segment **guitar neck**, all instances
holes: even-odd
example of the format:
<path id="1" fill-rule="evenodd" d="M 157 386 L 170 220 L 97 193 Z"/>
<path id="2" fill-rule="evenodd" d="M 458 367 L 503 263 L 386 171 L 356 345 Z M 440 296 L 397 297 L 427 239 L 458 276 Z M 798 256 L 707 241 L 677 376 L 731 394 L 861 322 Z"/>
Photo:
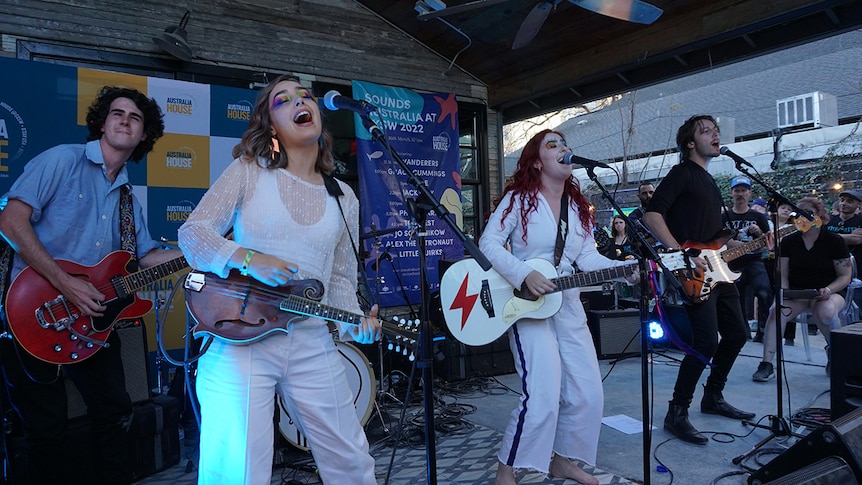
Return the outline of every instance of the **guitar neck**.
<path id="1" fill-rule="evenodd" d="M 365 315 L 361 315 L 346 311 L 311 300 L 293 295 L 287 295 L 279 304 L 280 310 L 311 317 L 317 317 L 336 322 L 345 324 L 356 325 L 360 324 Z"/>
<path id="2" fill-rule="evenodd" d="M 748 253 L 767 246 L 766 237 L 765 235 L 739 246 L 726 250 L 721 253 L 721 258 L 726 262 L 730 262 Z M 779 229 L 778 234 L 779 239 L 786 235 L 796 231 L 798 229 L 793 225 L 787 225 Z"/>
<path id="3" fill-rule="evenodd" d="M 590 272 L 581 272 L 566 276 L 559 277 L 551 279 L 557 287 L 555 291 L 560 291 L 578 287 L 592 286 L 596 284 L 605 282 L 623 277 L 630 273 L 632 268 L 638 265 L 636 262 L 631 264 L 598 270 Z"/>
<path id="4" fill-rule="evenodd" d="M 352 325 L 359 325 L 364 315 L 349 312 L 311 300 L 294 295 L 288 295 L 279 302 L 279 310 L 311 317 L 316 317 L 335 322 Z M 382 333 L 398 344 L 403 344 L 406 348 L 413 349 L 416 345 L 416 333 L 408 328 L 387 322 L 381 322 Z"/>
<path id="5" fill-rule="evenodd" d="M 123 277 L 124 287 L 128 289 L 129 293 L 136 291 L 153 282 L 186 268 L 188 264 L 185 257 L 182 256 L 170 261 L 147 268 Z"/>

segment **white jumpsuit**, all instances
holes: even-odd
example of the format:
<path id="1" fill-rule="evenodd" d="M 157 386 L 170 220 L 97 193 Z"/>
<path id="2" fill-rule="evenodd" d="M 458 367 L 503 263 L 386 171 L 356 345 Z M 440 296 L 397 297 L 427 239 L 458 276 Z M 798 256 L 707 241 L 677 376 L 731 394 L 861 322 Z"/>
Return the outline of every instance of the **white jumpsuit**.
<path id="1" fill-rule="evenodd" d="M 499 461 L 516 469 L 528 469 L 547 473 L 552 453 L 595 465 L 603 408 L 603 391 L 596 353 L 580 297 L 580 289 L 565 290 L 561 310 L 554 316 L 545 320 L 521 319 L 510 328 L 508 335 L 521 385 L 521 399 L 511 415 L 498 456 Z M 520 220 L 520 202 L 516 199 L 514 206 L 501 225 L 501 217 L 512 196 L 511 192 L 506 194 L 489 220 L 480 240 L 480 248 L 492 263 L 494 269 L 514 287 L 519 287 L 533 268 L 522 261 L 539 257 L 553 263 L 558 222 L 545 198 L 538 192 L 538 211 L 529 214 L 527 242 L 522 239 L 523 231 Z M 571 273 L 574 262 L 581 271 L 590 271 L 632 263 L 607 259 L 598 253 L 592 234 L 581 227 L 577 207 L 570 203 L 568 217 L 568 233 L 560 265 L 561 273 Z M 504 247 L 508 241 L 511 245 L 511 253 Z"/>

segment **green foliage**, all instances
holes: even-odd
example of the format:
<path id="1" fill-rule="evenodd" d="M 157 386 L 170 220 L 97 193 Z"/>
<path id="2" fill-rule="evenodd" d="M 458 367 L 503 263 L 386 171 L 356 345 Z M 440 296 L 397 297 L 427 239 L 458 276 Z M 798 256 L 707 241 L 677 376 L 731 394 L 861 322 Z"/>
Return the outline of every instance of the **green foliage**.
<path id="1" fill-rule="evenodd" d="M 775 171 L 756 175 L 772 188 L 795 203 L 803 197 L 808 196 L 816 196 L 829 207 L 838 197 L 838 193 L 832 187 L 836 184 L 844 184 L 846 174 L 843 168 L 845 159 L 830 152 L 820 159 L 811 162 L 801 163 L 794 160 L 785 160 L 780 163 Z M 719 175 L 714 178 L 725 199 L 729 198 L 730 190 L 730 182 L 734 175 Z M 764 188 L 753 180 L 751 201 L 758 197 L 767 198 L 767 194 Z M 731 200 L 728 205 L 733 205 Z"/>

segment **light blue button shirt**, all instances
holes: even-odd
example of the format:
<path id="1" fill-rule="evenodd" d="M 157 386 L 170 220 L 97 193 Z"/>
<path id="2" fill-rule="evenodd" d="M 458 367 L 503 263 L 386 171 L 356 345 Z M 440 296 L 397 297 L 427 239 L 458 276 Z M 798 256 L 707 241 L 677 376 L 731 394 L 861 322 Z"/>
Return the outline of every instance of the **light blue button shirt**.
<path id="1" fill-rule="evenodd" d="M 8 199 L 17 199 L 29 205 L 33 210 L 30 221 L 38 238 L 48 252 L 56 259 L 65 259 L 84 265 L 94 265 L 111 252 L 120 249 L 119 203 L 122 185 L 128 184 L 128 171 L 123 167 L 112 184 L 108 179 L 99 141 L 95 140 L 83 145 L 60 145 L 47 150 L 29 161 L 23 172 L 0 202 L 4 208 Z M 137 244 L 137 254 L 139 258 L 158 247 L 158 242 L 152 239 L 147 228 L 142 207 L 137 198 L 133 196 L 134 216 Z M 16 256 L 11 277 L 15 277 L 26 265 Z"/>

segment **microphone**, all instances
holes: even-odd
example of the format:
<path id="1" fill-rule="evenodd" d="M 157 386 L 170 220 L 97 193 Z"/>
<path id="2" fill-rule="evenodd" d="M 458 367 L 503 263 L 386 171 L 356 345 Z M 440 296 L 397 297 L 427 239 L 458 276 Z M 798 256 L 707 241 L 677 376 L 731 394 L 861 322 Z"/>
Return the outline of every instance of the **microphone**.
<path id="1" fill-rule="evenodd" d="M 378 110 L 377 107 L 363 100 L 357 100 L 341 95 L 337 90 L 331 90 L 324 95 L 324 106 L 331 111 L 342 109 L 353 111 L 360 114 L 370 113 Z"/>
<path id="2" fill-rule="evenodd" d="M 577 156 L 570 152 L 563 155 L 563 157 L 558 163 L 569 165 L 577 164 L 582 166 L 585 168 L 593 168 L 597 167 L 606 168 L 611 168 L 608 164 L 601 162 Z"/>
<path id="3" fill-rule="evenodd" d="M 723 146 L 719 149 L 721 154 L 729 157 L 734 160 L 737 164 L 747 166 L 753 168 L 755 167 L 745 160 L 745 159 L 731 151 L 728 147 Z"/>
<path id="4" fill-rule="evenodd" d="M 370 268 L 374 271 L 378 271 L 378 265 L 384 261 L 388 260 L 391 261 L 393 257 L 389 253 L 390 246 L 387 245 L 384 251 L 372 264 Z"/>

